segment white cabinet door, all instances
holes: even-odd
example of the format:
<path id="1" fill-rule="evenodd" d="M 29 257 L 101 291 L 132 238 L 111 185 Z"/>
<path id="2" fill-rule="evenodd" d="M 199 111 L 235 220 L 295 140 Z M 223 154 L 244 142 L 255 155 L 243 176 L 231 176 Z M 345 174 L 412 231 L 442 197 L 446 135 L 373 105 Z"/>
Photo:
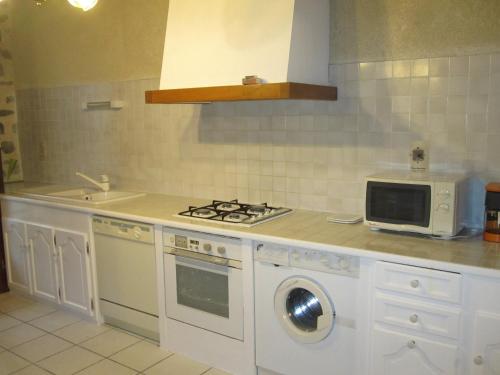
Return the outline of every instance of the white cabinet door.
<path id="1" fill-rule="evenodd" d="M 470 361 L 471 374 L 476 375 L 500 375 L 500 314 L 478 311 L 475 316 L 474 327 L 474 339 L 472 355 Z"/>
<path id="2" fill-rule="evenodd" d="M 30 265 L 28 248 L 26 240 L 26 226 L 23 222 L 12 220 L 8 220 L 6 223 L 5 236 L 5 245 L 7 266 L 8 280 L 9 285 L 14 288 L 31 294 L 30 271 Z"/>
<path id="3" fill-rule="evenodd" d="M 387 330 L 383 328 L 378 327 L 373 330 L 373 374 L 378 375 L 449 375 L 457 373 L 458 348 L 454 345 L 446 344 L 441 342 Z"/>
<path id="4" fill-rule="evenodd" d="M 54 246 L 54 233 L 52 229 L 48 227 L 29 224 L 27 226 L 27 236 L 31 253 L 32 267 L 33 295 L 50 300 L 54 302 L 58 302 L 58 290 L 56 274 L 56 252 Z"/>
<path id="5" fill-rule="evenodd" d="M 89 291 L 90 279 L 88 271 L 89 269 L 87 253 L 87 238 L 85 234 L 59 230 L 55 230 L 56 245 L 58 256 L 59 279 L 61 303 L 69 307 L 87 313 L 91 313 L 90 304 Z"/>

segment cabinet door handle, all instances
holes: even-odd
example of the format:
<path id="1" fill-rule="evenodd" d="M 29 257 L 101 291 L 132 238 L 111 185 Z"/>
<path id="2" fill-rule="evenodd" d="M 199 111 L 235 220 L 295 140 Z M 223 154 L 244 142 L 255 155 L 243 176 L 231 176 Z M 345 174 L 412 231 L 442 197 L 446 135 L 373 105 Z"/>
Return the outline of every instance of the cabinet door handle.
<path id="1" fill-rule="evenodd" d="M 414 315 L 411 315 L 409 319 L 411 323 L 417 323 L 419 318 L 417 314 L 412 314 Z"/>
<path id="2" fill-rule="evenodd" d="M 408 348 L 412 349 L 416 347 L 416 343 L 415 340 L 409 340 L 407 344 Z"/>
<path id="3" fill-rule="evenodd" d="M 474 360 L 473 359 L 475 365 L 482 365 L 484 362 L 483 356 L 479 355 L 475 357 Z"/>
<path id="4" fill-rule="evenodd" d="M 420 284 L 419 280 L 415 280 L 417 279 L 413 280 L 410 282 L 410 286 L 413 288 L 418 288 Z"/>

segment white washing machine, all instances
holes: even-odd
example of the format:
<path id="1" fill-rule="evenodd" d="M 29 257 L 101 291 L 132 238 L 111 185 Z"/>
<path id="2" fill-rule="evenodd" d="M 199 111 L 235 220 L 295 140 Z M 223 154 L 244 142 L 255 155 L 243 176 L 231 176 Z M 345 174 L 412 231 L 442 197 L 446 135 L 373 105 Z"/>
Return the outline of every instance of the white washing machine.
<path id="1" fill-rule="evenodd" d="M 293 248 L 264 243 L 257 243 L 254 250 L 255 269 L 256 343 L 256 362 L 261 374 L 275 373 L 290 375 L 307 374 L 352 375 L 357 373 L 358 354 L 356 339 L 356 307 L 359 283 L 359 258 L 321 251 Z"/>

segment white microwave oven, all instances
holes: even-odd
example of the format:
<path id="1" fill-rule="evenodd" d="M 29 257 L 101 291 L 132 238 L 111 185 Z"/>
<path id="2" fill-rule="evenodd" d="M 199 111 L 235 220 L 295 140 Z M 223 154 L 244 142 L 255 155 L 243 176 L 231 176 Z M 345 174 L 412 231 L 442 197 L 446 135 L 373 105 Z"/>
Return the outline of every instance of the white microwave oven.
<path id="1" fill-rule="evenodd" d="M 366 180 L 366 199 L 364 223 L 374 229 L 383 229 L 419 233 L 445 237 L 455 236 L 464 226 L 467 185 L 467 177 L 463 175 L 422 173 L 401 171 L 392 171 L 387 173 L 368 176 Z"/>

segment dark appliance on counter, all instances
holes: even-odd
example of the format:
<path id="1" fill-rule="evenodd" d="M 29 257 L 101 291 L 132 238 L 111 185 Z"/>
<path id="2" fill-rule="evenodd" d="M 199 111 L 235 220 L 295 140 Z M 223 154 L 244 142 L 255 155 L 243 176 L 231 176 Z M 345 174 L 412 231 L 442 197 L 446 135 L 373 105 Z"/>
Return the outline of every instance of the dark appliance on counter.
<path id="1" fill-rule="evenodd" d="M 484 240 L 491 242 L 500 242 L 500 183 L 490 183 L 486 185 L 485 215 L 485 227 L 483 236 Z"/>

